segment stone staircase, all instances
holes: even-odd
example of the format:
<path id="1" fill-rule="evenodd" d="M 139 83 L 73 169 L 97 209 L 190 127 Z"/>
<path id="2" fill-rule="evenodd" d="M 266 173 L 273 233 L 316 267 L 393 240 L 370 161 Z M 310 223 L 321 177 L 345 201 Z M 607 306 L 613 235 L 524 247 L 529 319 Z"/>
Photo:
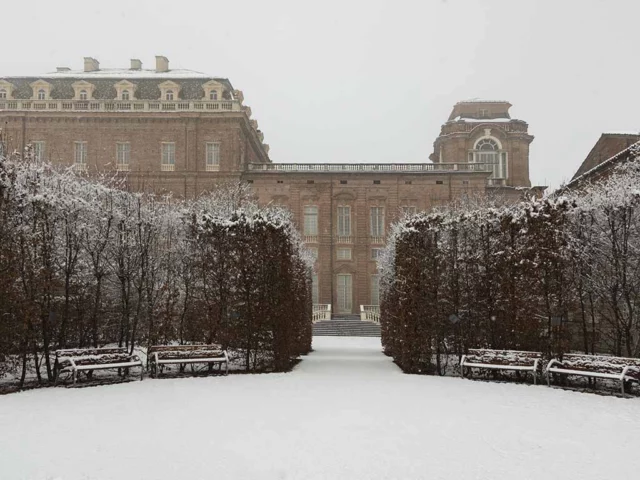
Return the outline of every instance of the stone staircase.
<path id="1" fill-rule="evenodd" d="M 313 336 L 344 336 L 367 337 L 380 337 L 380 326 L 374 323 L 365 321 L 361 321 L 359 315 L 335 315 L 332 319 L 318 322 L 313 325 Z"/>

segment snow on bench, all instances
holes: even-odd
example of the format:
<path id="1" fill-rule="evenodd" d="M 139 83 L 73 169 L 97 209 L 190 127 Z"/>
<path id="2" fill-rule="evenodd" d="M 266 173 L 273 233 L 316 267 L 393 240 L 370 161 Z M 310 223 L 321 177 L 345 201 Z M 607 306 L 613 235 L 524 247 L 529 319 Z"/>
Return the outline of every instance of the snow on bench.
<path id="1" fill-rule="evenodd" d="M 622 394 L 625 395 L 625 382 L 640 382 L 640 359 L 629 358 L 600 355 L 570 354 L 565 354 L 561 359 L 554 359 L 550 361 L 546 368 L 547 380 L 548 385 L 551 386 L 551 374 L 558 374 L 582 376 L 594 378 L 601 378 L 620 381 Z"/>
<path id="2" fill-rule="evenodd" d="M 140 380 L 142 380 L 144 365 L 138 355 L 130 355 L 125 347 L 112 347 L 108 348 L 72 349 L 56 350 L 55 355 L 54 371 L 56 385 L 61 374 L 70 372 L 75 385 L 79 371 L 84 371 L 90 372 L 94 370 L 109 369 L 117 369 L 124 368 L 126 373 L 130 367 L 140 367 L 141 371 Z"/>
<path id="3" fill-rule="evenodd" d="M 147 360 L 152 376 L 159 376 L 162 371 L 163 365 L 174 364 L 182 365 L 200 363 L 208 363 L 210 368 L 217 362 L 221 370 L 223 362 L 225 365 L 225 374 L 228 374 L 229 364 L 227 351 L 223 349 L 220 345 L 213 344 L 211 345 L 162 345 L 149 347 L 147 354 Z"/>
<path id="4" fill-rule="evenodd" d="M 537 374 L 539 364 L 542 358 L 542 354 L 537 352 L 506 350 L 474 349 L 470 349 L 467 355 L 463 355 L 460 361 L 461 372 L 461 376 L 464 377 L 465 368 L 468 368 L 470 377 L 473 368 L 499 370 L 530 371 L 533 373 L 534 384 L 537 384 Z"/>

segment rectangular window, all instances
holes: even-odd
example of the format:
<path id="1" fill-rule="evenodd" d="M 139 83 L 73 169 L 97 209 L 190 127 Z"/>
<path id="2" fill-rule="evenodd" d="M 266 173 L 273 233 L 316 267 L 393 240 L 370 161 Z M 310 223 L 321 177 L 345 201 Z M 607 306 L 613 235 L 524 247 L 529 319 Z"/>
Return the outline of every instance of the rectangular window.
<path id="1" fill-rule="evenodd" d="M 304 206 L 304 235 L 314 236 L 318 236 L 318 206 Z"/>
<path id="2" fill-rule="evenodd" d="M 380 301 L 379 294 L 380 276 L 378 275 L 372 275 L 371 278 L 371 305 L 379 305 Z"/>
<path id="3" fill-rule="evenodd" d="M 351 236 L 351 206 L 338 206 L 338 214 L 337 235 L 347 237 Z"/>
<path id="4" fill-rule="evenodd" d="M 219 170 L 220 162 L 220 143 L 208 142 L 206 144 L 206 171 L 215 171 Z"/>
<path id="5" fill-rule="evenodd" d="M 337 251 L 337 259 L 340 260 L 351 260 L 352 258 L 352 252 L 351 248 L 338 248 Z"/>
<path id="6" fill-rule="evenodd" d="M 116 144 L 117 156 L 117 170 L 125 171 L 129 171 L 130 159 L 130 143 L 126 142 L 119 142 Z"/>
<path id="7" fill-rule="evenodd" d="M 33 143 L 32 141 L 34 159 L 37 161 L 40 161 L 44 160 L 45 156 L 45 142 L 43 141 L 34 141 Z"/>
<path id="8" fill-rule="evenodd" d="M 318 275 L 313 273 L 312 278 L 312 303 L 314 304 L 318 304 L 319 302 L 319 290 Z"/>
<path id="9" fill-rule="evenodd" d="M 318 248 L 316 247 L 308 247 L 312 257 L 313 257 L 316 262 L 318 258 Z"/>
<path id="10" fill-rule="evenodd" d="M 371 259 L 373 260 L 377 260 L 379 257 L 383 249 L 381 248 L 372 248 L 371 251 Z"/>
<path id="11" fill-rule="evenodd" d="M 74 161 L 75 167 L 79 170 L 86 170 L 87 164 L 87 142 L 74 142 Z"/>
<path id="12" fill-rule="evenodd" d="M 162 147 L 161 170 L 164 171 L 173 171 L 175 168 L 175 143 L 171 142 L 162 143 Z"/>
<path id="13" fill-rule="evenodd" d="M 370 216 L 370 233 L 372 237 L 384 237 L 384 207 L 371 207 Z"/>

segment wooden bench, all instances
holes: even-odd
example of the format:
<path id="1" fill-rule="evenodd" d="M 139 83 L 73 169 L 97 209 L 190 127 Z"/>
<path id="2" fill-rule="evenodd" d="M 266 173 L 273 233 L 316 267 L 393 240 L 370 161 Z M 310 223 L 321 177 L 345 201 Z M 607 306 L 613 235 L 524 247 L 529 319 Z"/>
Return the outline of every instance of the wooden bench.
<path id="1" fill-rule="evenodd" d="M 465 368 L 469 368 L 469 375 L 471 376 L 472 368 L 497 370 L 528 371 L 532 372 L 533 376 L 534 384 L 537 384 L 537 375 L 540 362 L 542 358 L 542 354 L 537 352 L 506 350 L 474 349 L 470 349 L 468 355 L 463 355 L 460 361 L 461 376 L 464 378 Z"/>
<path id="2" fill-rule="evenodd" d="M 559 374 L 581 376 L 613 380 L 617 380 L 621 382 L 621 387 L 622 395 L 625 396 L 625 382 L 640 382 L 640 359 L 629 358 L 600 355 L 570 354 L 565 354 L 561 359 L 552 359 L 546 367 L 547 382 L 550 387 L 552 374 Z"/>
<path id="3" fill-rule="evenodd" d="M 54 372 L 55 374 L 55 383 L 57 384 L 60 374 L 69 372 L 72 374 L 73 384 L 76 383 L 78 372 L 83 371 L 91 372 L 95 370 L 108 369 L 119 369 L 124 368 L 126 373 L 130 367 L 140 367 L 141 371 L 140 380 L 142 380 L 144 368 L 142 360 L 136 355 L 130 355 L 125 347 L 116 347 L 114 348 L 69 349 L 57 350 L 55 354 Z"/>
<path id="4" fill-rule="evenodd" d="M 148 347 L 147 358 L 148 366 L 152 376 L 157 377 L 162 373 L 162 369 L 164 365 L 174 364 L 181 365 L 201 363 L 209 364 L 210 370 L 216 362 L 221 370 L 223 362 L 225 365 L 225 374 L 228 374 L 229 368 L 228 352 L 219 345 L 214 344 L 212 345 L 165 345 Z"/>

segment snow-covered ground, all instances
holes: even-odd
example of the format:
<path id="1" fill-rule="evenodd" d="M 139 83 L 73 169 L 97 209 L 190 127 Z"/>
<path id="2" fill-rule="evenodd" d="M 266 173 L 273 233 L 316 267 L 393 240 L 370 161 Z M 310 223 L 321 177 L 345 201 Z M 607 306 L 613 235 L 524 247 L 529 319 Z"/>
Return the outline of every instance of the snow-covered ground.
<path id="1" fill-rule="evenodd" d="M 162 379 L 86 388 L 48 388 L 0 397 L 0 479 L 65 480 L 333 479 L 466 479 L 543 479 L 560 478 L 589 479 L 638 478 L 640 470 L 640 401 L 525 385 L 471 381 L 458 378 L 404 375 L 381 351 L 379 339 L 315 337 L 314 350 L 292 373 L 219 377 Z"/>

